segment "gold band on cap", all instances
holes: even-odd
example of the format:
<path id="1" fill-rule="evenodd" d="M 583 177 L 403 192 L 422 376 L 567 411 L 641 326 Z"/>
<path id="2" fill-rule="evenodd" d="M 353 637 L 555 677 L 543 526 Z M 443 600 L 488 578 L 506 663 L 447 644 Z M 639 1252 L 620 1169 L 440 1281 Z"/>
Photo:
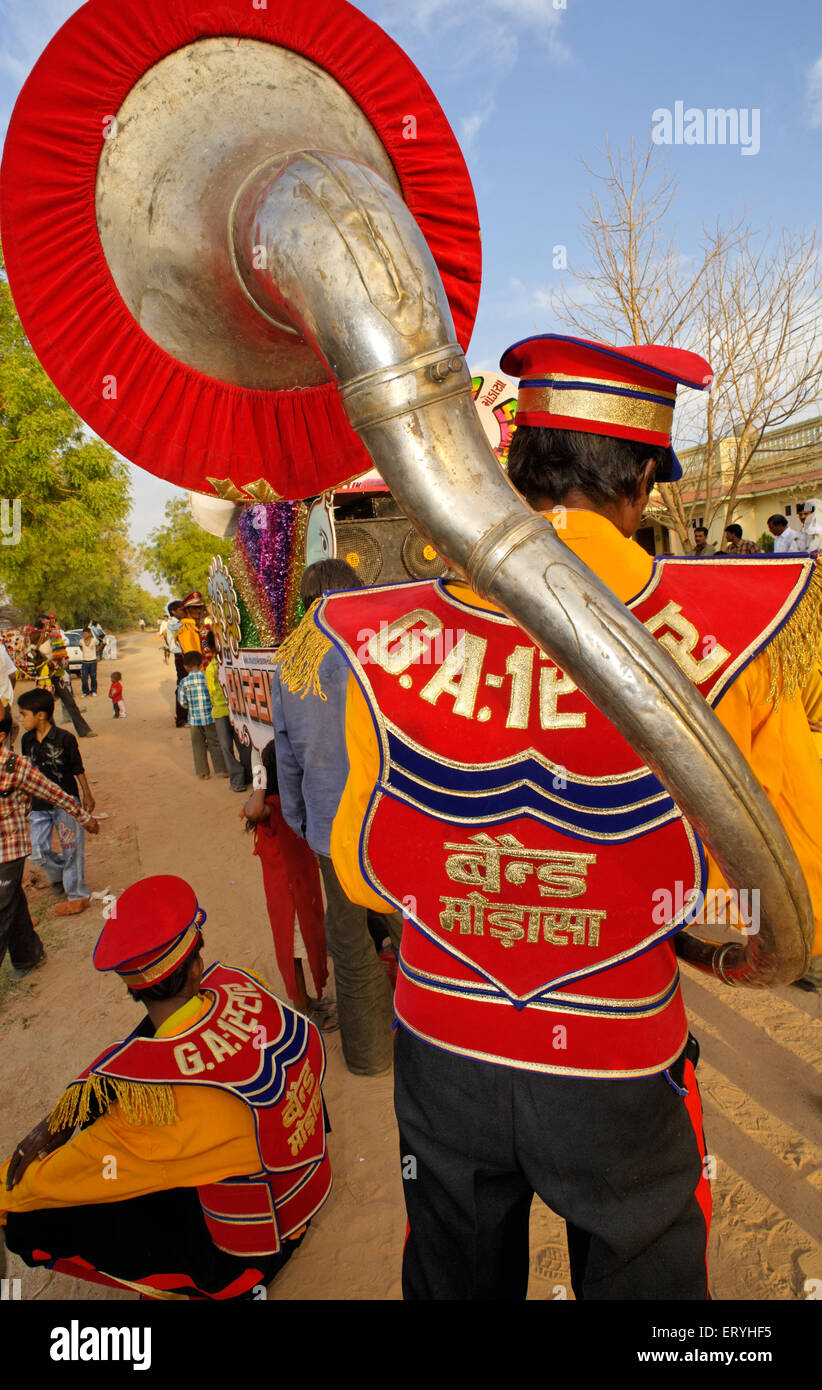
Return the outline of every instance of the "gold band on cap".
<path id="1" fill-rule="evenodd" d="M 545 373 L 552 381 L 573 383 L 580 386 L 587 386 L 604 388 L 609 391 L 626 391 L 662 397 L 674 404 L 677 396 L 676 388 L 672 391 L 657 386 L 649 387 L 642 387 L 630 382 L 617 380 L 571 375 L 555 371 Z"/>
<path id="2" fill-rule="evenodd" d="M 125 968 L 128 962 L 117 968 L 116 973 L 122 977 L 131 988 L 139 989 L 151 986 L 170 975 L 184 960 L 191 951 L 200 933 L 200 922 L 196 919 L 184 932 L 177 943 L 158 960 L 137 970 L 131 971 Z"/>
<path id="3" fill-rule="evenodd" d="M 623 390 L 636 392 L 638 388 L 627 385 L 611 390 L 611 383 L 597 383 L 607 389 L 589 390 L 584 385 L 577 389 L 557 389 L 551 386 L 532 387 L 522 384 L 519 390 L 517 406 L 518 421 L 528 414 L 546 414 L 658 434 L 670 440 L 676 394 L 670 396 L 670 405 L 651 400 L 643 400 L 637 394 L 625 395 L 618 393 Z M 577 380 L 556 376 L 556 380 Z M 658 393 L 667 396 L 668 392 Z"/>

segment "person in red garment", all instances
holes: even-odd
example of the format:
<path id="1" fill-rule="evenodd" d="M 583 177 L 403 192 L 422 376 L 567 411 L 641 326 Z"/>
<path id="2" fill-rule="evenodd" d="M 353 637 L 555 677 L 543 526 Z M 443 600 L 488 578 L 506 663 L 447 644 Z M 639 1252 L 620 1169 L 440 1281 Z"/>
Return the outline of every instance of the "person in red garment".
<path id="1" fill-rule="evenodd" d="M 260 861 L 277 962 L 290 1001 L 311 1019 L 324 1032 L 336 1031 L 340 1026 L 334 1002 L 322 998 L 328 972 L 322 893 L 317 861 L 308 844 L 289 827 L 282 816 L 277 781 L 275 749 L 273 739 L 261 754 L 267 786 L 254 790 L 240 813 L 246 820 L 246 828 L 254 831 L 254 853 Z M 318 995 L 317 999 L 309 996 L 305 976 L 304 963 L 308 964 Z"/>
<path id="2" fill-rule="evenodd" d="M 404 1165 L 414 1158 L 414 1181 L 402 1182 L 410 1229 L 404 1251 L 403 1292 L 410 1299 L 524 1299 L 529 1275 L 529 1213 L 535 1193 L 566 1222 L 572 1282 L 577 1299 L 707 1299 L 706 1247 L 711 1204 L 695 1067 L 699 1051 L 686 1019 L 673 938 L 695 916 L 708 889 L 725 890 L 722 878 L 664 787 L 600 711 L 518 625 L 459 579 L 443 579 L 326 596 L 313 620 L 349 667 L 344 730 L 349 772 L 331 833 L 331 856 L 344 893 L 364 906 L 402 908 L 405 916 L 396 993 L 395 1103 Z M 709 364 L 696 354 L 660 346 L 610 347 L 549 333 L 517 344 L 502 357 L 501 371 L 520 377 L 516 430 L 509 455 L 509 480 L 672 656 L 741 748 L 785 827 L 808 882 L 822 944 L 822 781 L 800 695 L 821 642 L 820 579 L 813 559 L 797 556 L 652 558 L 635 540 L 654 483 L 682 476 L 670 442 L 677 386 L 705 387 L 711 380 Z M 306 640 L 301 683 L 313 677 Z M 329 659 L 315 639 L 314 664 Z"/>
<path id="3" fill-rule="evenodd" d="M 326 1054 L 317 1028 L 281 1001 L 252 973 L 216 962 L 206 969 L 202 959 L 204 913 L 190 884 L 175 876 L 156 876 L 136 882 L 120 896 L 94 950 L 96 969 L 117 974 L 147 1014 L 132 1034 L 105 1050 L 65 1091 L 50 1115 L 24 1138 L 0 1170 L 0 1215 L 8 1247 L 30 1265 L 51 1268 L 91 1282 L 138 1291 L 151 1298 L 231 1299 L 248 1297 L 274 1277 L 291 1256 L 332 1187 L 322 1089 Z"/>

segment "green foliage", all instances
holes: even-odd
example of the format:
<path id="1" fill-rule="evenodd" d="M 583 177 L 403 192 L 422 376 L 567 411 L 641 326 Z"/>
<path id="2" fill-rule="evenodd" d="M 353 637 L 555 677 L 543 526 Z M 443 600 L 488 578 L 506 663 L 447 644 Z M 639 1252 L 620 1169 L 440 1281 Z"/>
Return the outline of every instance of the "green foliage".
<path id="1" fill-rule="evenodd" d="M 774 549 L 774 537 L 767 530 L 758 538 L 757 545 L 760 551 L 772 553 Z"/>
<path id="2" fill-rule="evenodd" d="M 113 626 L 136 627 L 140 618 L 144 618 L 148 626 L 154 626 L 161 616 L 165 615 L 167 599 L 154 594 L 141 587 L 135 579 L 127 574 L 121 583 L 118 593 L 118 602 L 120 615 Z M 106 623 L 102 620 L 104 628 Z"/>
<path id="3" fill-rule="evenodd" d="M 221 556 L 226 562 L 231 554 L 232 542 L 215 538 L 202 529 L 193 518 L 187 500 L 183 497 L 170 500 L 165 506 L 166 524 L 152 531 L 141 552 L 146 569 L 160 582 L 170 586 L 176 597 L 182 598 L 195 589 L 206 595 L 208 570 L 213 556 Z"/>
<path id="4" fill-rule="evenodd" d="M 53 610 L 64 627 L 77 626 L 95 618 L 112 628 L 129 622 L 136 603 L 135 554 L 128 540 L 127 521 L 131 506 L 128 465 L 89 432 L 46 375 L 25 338 L 4 274 L 0 274 L 0 496 L 8 504 L 19 498 L 21 527 L 15 544 L 0 544 L 0 582 L 8 599 L 29 618 L 37 612 Z M 3 516 L 5 539 L 11 531 L 13 510 Z"/>

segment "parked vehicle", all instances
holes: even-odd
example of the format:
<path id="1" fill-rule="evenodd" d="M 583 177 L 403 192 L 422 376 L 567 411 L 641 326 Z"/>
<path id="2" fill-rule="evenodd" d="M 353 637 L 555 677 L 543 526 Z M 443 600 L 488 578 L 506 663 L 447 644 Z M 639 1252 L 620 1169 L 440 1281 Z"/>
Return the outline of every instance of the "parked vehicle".
<path id="1" fill-rule="evenodd" d="M 70 674 L 79 676 L 81 672 L 82 658 L 79 644 L 82 636 L 82 629 L 73 629 L 71 630 L 63 630 L 63 636 L 67 644 L 69 659 L 68 666 Z"/>

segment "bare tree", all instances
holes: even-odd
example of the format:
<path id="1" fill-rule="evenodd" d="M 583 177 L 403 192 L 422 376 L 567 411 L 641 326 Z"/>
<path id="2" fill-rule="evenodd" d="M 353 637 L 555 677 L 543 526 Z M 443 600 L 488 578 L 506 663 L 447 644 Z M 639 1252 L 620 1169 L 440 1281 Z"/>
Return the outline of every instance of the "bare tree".
<path id="1" fill-rule="evenodd" d="M 712 352 L 724 368 L 711 397 L 718 435 L 728 443 L 722 461 L 721 483 L 713 514 L 724 504 L 726 526 L 732 519 L 738 492 L 756 463 L 764 433 L 785 424 L 819 400 L 822 383 L 822 335 L 817 325 L 822 289 L 822 269 L 816 232 L 795 234 L 784 231 L 776 238 L 748 232 L 733 257 L 715 259 L 709 271 L 707 299 L 714 314 Z"/>
<path id="2" fill-rule="evenodd" d="M 678 426 L 702 443 L 681 483 L 659 487 L 648 514 L 678 534 L 686 550 L 692 547 L 691 521 L 698 512 L 710 523 L 723 506 L 728 525 L 743 482 L 754 464 L 765 431 L 782 425 L 819 398 L 822 381 L 822 334 L 816 325 L 816 310 L 822 298 L 822 270 L 816 233 L 771 235 L 753 229 L 745 212 L 729 226 L 704 227 L 697 256 L 685 256 L 667 230 L 678 191 L 663 154 L 652 143 L 644 152 L 634 140 L 627 154 L 614 155 L 606 145 L 604 173 L 591 172 L 595 183 L 583 215 L 582 237 L 589 254 L 588 265 L 574 273 L 574 286 L 555 295 L 554 306 L 567 326 L 599 341 L 672 344 L 701 353 L 711 362 L 715 376 L 710 394 L 686 396 L 679 408 Z"/>

